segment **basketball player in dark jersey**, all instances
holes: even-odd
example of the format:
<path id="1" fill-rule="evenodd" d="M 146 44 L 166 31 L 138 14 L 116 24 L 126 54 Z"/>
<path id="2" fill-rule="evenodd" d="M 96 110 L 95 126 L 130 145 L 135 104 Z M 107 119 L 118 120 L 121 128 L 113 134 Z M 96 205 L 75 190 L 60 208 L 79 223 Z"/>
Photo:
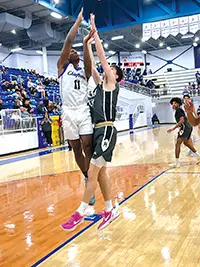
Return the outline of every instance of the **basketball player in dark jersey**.
<path id="1" fill-rule="evenodd" d="M 180 98 L 172 98 L 170 102 L 170 103 L 175 111 L 175 117 L 177 124 L 174 128 L 168 130 L 167 132 L 170 133 L 176 129 L 179 128 L 179 130 L 176 144 L 175 151 L 176 162 L 170 165 L 172 167 L 176 167 L 176 168 L 180 167 L 179 159 L 182 142 L 186 146 L 193 152 L 196 157 L 200 158 L 200 155 L 194 147 L 193 144 L 191 137 L 192 131 L 193 129 L 188 120 L 183 109 L 181 108 L 182 102 Z"/>
<path id="2" fill-rule="evenodd" d="M 98 181 L 105 201 L 105 209 L 103 215 L 102 214 L 103 219 L 98 228 L 100 230 L 104 228 L 119 216 L 118 208 L 113 208 L 111 197 L 111 188 L 106 168 L 107 162 L 111 162 L 113 152 L 116 142 L 117 136 L 117 132 L 114 126 L 114 123 L 116 115 L 116 108 L 119 89 L 118 83 L 120 82 L 123 77 L 123 71 L 117 66 L 112 66 L 110 67 L 106 59 L 99 35 L 96 30 L 94 15 L 91 15 L 91 31 L 95 31 L 93 37 L 94 37 L 97 54 L 100 60 L 104 73 L 104 77 L 102 81 L 95 67 L 91 46 L 93 39 L 88 40 L 88 47 L 91 61 L 93 65 L 92 71 L 92 75 L 97 86 L 96 94 L 93 106 L 93 122 L 95 126 L 93 141 L 93 146 L 94 150 L 88 173 L 88 183 L 81 204 L 77 210 L 67 222 L 61 225 L 64 230 L 73 231 L 84 219 L 85 211 L 91 198 L 95 191 L 97 186 Z"/>

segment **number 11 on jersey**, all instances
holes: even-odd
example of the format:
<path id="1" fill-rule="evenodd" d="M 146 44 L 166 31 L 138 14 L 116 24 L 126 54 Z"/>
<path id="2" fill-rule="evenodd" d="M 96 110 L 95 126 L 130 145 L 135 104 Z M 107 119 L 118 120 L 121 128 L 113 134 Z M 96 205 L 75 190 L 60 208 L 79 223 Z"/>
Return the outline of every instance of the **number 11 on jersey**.
<path id="1" fill-rule="evenodd" d="M 74 89 L 79 90 L 80 90 L 80 80 L 74 80 Z"/>

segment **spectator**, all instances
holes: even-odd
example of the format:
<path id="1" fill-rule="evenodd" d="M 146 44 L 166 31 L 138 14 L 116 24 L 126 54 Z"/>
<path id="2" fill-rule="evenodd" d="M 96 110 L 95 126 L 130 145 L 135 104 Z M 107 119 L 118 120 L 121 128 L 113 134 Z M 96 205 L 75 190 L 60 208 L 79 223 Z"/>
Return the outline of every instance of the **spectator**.
<path id="1" fill-rule="evenodd" d="M 195 75 L 196 79 L 197 85 L 200 85 L 200 74 L 198 70 Z"/>
<path id="2" fill-rule="evenodd" d="M 22 98 L 21 94 L 19 90 L 16 90 L 14 94 L 11 96 L 13 96 L 15 101 L 19 100 L 21 105 L 22 105 L 23 97 Z"/>
<path id="3" fill-rule="evenodd" d="M 46 106 L 45 108 L 43 101 L 40 101 L 38 106 L 37 107 L 37 113 L 40 114 L 45 114 L 46 110 Z"/>
<path id="4" fill-rule="evenodd" d="M 160 124 L 160 122 L 156 114 L 157 113 L 155 113 L 152 118 L 152 122 L 153 126 L 157 121 L 157 124 Z"/>
<path id="5" fill-rule="evenodd" d="M 200 96 L 200 85 L 198 85 L 198 96 Z"/>
<path id="6" fill-rule="evenodd" d="M 33 83 L 31 79 L 27 78 L 28 82 L 27 83 L 27 87 L 30 91 L 30 88 L 35 88 L 38 86 L 34 83 Z"/>
<path id="7" fill-rule="evenodd" d="M 31 118 L 31 115 L 30 114 L 27 110 L 27 109 L 22 106 L 20 108 L 21 113 L 21 117 L 22 119 L 25 118 L 26 119 L 27 118 Z"/>
<path id="8" fill-rule="evenodd" d="M 2 89 L 5 90 L 10 91 L 12 89 L 11 84 L 10 82 L 6 81 L 5 81 L 2 86 Z"/>
<path id="9" fill-rule="evenodd" d="M 188 95 L 189 94 L 188 87 L 185 85 L 183 92 L 183 95 Z"/>
<path id="10" fill-rule="evenodd" d="M 57 95 L 55 99 L 55 103 L 57 104 L 61 102 L 61 100 L 59 96 Z"/>
<path id="11" fill-rule="evenodd" d="M 21 95 L 25 100 L 27 98 L 27 94 L 23 88 L 21 91 Z"/>
<path id="12" fill-rule="evenodd" d="M 42 86 L 43 86 L 43 85 L 41 77 L 38 77 L 37 81 L 36 79 L 36 84 Z"/>
<path id="13" fill-rule="evenodd" d="M 190 95 L 192 95 L 192 86 L 190 81 L 188 84 L 188 90 Z"/>
<path id="14" fill-rule="evenodd" d="M 192 90 L 193 96 L 196 96 L 196 86 L 194 82 L 192 84 Z"/>
<path id="15" fill-rule="evenodd" d="M 20 101 L 18 100 L 14 103 L 13 108 L 14 109 L 20 109 L 21 105 L 20 106 Z"/>
<path id="16" fill-rule="evenodd" d="M 18 75 L 17 82 L 19 85 L 22 85 L 24 81 L 21 77 L 21 75 Z"/>
<path id="17" fill-rule="evenodd" d="M 47 95 L 44 100 L 44 104 L 47 109 L 49 105 L 49 100 Z"/>
<path id="18" fill-rule="evenodd" d="M 46 136 L 48 146 L 52 146 L 52 121 L 49 117 L 48 113 L 46 111 L 43 118 L 43 119 L 41 123 L 42 127 L 42 131 L 43 131 L 45 138 Z"/>
<path id="19" fill-rule="evenodd" d="M 6 108 L 3 103 L 3 101 L 0 97 L 0 112 L 2 109 L 6 109 Z"/>
<path id="20" fill-rule="evenodd" d="M 33 113 L 34 110 L 31 108 L 30 103 L 30 99 L 26 98 L 28 99 L 24 99 L 23 102 L 23 106 L 28 112 L 29 113 Z"/>
<path id="21" fill-rule="evenodd" d="M 167 88 L 165 84 L 163 84 L 163 95 L 167 95 Z"/>
<path id="22" fill-rule="evenodd" d="M 60 143 L 60 144 L 64 144 L 65 143 L 64 138 L 64 133 L 63 128 L 61 115 L 59 115 L 58 123 L 59 129 Z"/>
<path id="23" fill-rule="evenodd" d="M 45 86 L 49 86 L 51 81 L 50 82 L 49 78 L 46 78 L 43 83 Z"/>

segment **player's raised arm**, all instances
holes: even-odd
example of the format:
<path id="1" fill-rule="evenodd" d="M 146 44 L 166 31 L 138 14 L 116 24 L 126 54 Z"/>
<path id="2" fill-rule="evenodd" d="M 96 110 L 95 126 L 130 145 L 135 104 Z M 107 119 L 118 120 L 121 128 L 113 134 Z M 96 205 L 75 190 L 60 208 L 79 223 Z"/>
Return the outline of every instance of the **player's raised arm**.
<path id="1" fill-rule="evenodd" d="M 91 61 L 92 76 L 96 85 L 101 83 L 101 81 L 102 81 L 100 76 L 97 70 L 93 54 L 92 50 L 92 46 L 93 38 L 90 38 L 87 42 L 88 51 L 89 55 L 90 63 Z"/>
<path id="2" fill-rule="evenodd" d="M 90 30 L 89 34 L 84 38 L 84 64 L 85 74 L 88 80 L 91 77 L 92 73 L 92 63 L 91 58 L 89 52 L 89 50 L 88 41 L 92 38 L 95 31 Z"/>
<path id="3" fill-rule="evenodd" d="M 94 37 L 97 54 L 101 63 L 103 69 L 106 76 L 107 83 L 111 84 L 109 85 L 112 86 L 113 84 L 113 90 L 115 87 L 116 83 L 116 79 L 106 59 L 103 47 L 97 31 L 96 32 L 95 17 L 92 13 L 90 18 L 91 22 L 91 29 L 94 30 L 95 30 Z"/>
<path id="4" fill-rule="evenodd" d="M 70 52 L 72 46 L 72 42 L 73 42 L 78 32 L 79 27 L 83 19 L 83 8 L 82 8 L 75 23 L 74 24 L 67 35 L 67 36 L 64 43 L 63 49 L 62 49 L 60 57 L 57 64 L 58 69 L 58 73 L 60 76 L 60 74 L 63 70 L 64 66 L 68 60 Z"/>

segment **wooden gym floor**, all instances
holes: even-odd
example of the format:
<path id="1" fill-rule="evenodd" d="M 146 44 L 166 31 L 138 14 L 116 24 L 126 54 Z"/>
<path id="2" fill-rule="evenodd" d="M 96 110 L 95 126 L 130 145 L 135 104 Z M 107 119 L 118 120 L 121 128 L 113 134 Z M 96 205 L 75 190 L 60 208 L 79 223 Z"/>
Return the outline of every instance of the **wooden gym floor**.
<path id="1" fill-rule="evenodd" d="M 28 267 L 32 266 L 53 267 L 100 267 L 165 266 L 179 266 L 196 267 L 200 265 L 200 166 L 196 165 L 196 159 L 192 157 L 187 157 L 187 149 L 183 147 L 181 155 L 181 169 L 170 169 L 167 164 L 174 161 L 174 145 L 176 133 L 169 135 L 165 132 L 171 126 L 163 126 L 159 128 L 138 130 L 131 134 L 127 132 L 119 135 L 112 164 L 109 168 L 109 173 L 112 184 L 113 198 L 120 196 L 123 202 L 119 208 L 121 216 L 103 231 L 97 231 L 98 216 L 94 216 L 91 221 L 85 221 L 75 232 L 69 233 L 62 230 L 59 226 L 72 214 L 79 204 L 84 190 L 84 184 L 83 177 L 76 166 L 72 152 L 68 152 L 65 148 L 28 153 L 18 156 L 1 158 L 0 163 L 0 266 L 9 267 Z M 104 204 L 99 188 L 96 193 L 97 201 L 95 208 L 96 214 L 102 211 Z M 196 148 L 200 151 L 200 140 L 198 129 L 195 129 L 193 135 Z"/>

